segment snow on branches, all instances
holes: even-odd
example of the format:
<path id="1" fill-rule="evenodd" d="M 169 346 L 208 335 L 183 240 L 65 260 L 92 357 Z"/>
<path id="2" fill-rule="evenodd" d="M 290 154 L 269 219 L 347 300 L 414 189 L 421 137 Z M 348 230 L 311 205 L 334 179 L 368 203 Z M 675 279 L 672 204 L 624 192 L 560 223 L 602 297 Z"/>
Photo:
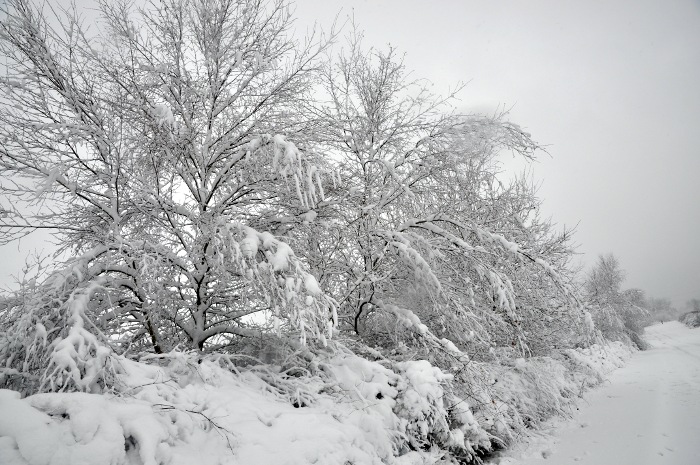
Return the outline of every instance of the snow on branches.
<path id="1" fill-rule="evenodd" d="M 5 99 L 22 103 L 22 112 L 3 106 L 0 154 L 3 173 L 19 181 L 0 186 L 4 194 L 16 201 L 18 214 L 0 224 L 4 241 L 40 228 L 52 231 L 68 254 L 85 258 L 94 247 L 103 248 L 99 256 L 90 257 L 76 289 L 88 288 L 99 281 L 99 289 L 70 297 L 81 304 L 119 350 L 165 352 L 180 344 L 200 349 L 227 346 L 241 338 L 258 336 L 274 327 L 298 333 L 301 341 L 311 335 L 325 341 L 336 322 L 333 300 L 320 289 L 305 263 L 296 256 L 285 239 L 274 236 L 261 218 L 270 213 L 313 220 L 313 206 L 324 199 L 322 180 L 324 171 L 278 131 L 295 132 L 294 125 L 280 115 L 293 113 L 309 83 L 312 65 L 326 45 L 312 37 L 302 48 L 283 36 L 292 20 L 283 4 L 264 5 L 256 1 L 224 2 L 217 7 L 199 1 L 165 2 L 136 12 L 116 4 L 102 3 L 106 37 L 90 37 L 74 13 L 58 18 L 65 27 L 54 31 L 38 9 L 26 0 L 13 0 L 7 4 L 0 45 L 8 57 L 8 80 L 32 83 L 7 89 Z"/>
<path id="2" fill-rule="evenodd" d="M 29 395 L 24 399 L 0 389 L 1 407 L 28 417 L 25 426 L 40 429 L 60 457 L 96 457 L 94 463 L 190 463 L 193 451 L 214 444 L 218 455 L 233 452 L 240 463 L 391 463 L 472 461 L 495 442 L 512 440 L 534 420 L 565 410 L 583 371 L 586 384 L 598 374 L 588 363 L 599 351 L 584 352 L 595 323 L 614 335 L 634 326 L 637 294 L 626 295 L 629 311 L 607 322 L 599 286 L 587 286 L 590 314 L 581 306 L 570 264 L 570 234 L 541 219 L 536 189 L 527 178 L 503 179 L 498 161 L 505 151 L 532 160 L 540 146 L 505 116 L 457 115 L 452 99 L 459 89 L 443 98 L 432 95 L 424 82 L 411 80 L 395 50 L 365 50 L 356 30 L 339 54 L 330 48 L 333 37 L 312 36 L 301 42 L 291 39 L 292 17 L 284 0 L 162 0 L 137 10 L 124 2 L 100 1 L 99 33 L 92 35 L 70 8 L 51 20 L 29 0 L 7 0 L 1 8 L 0 43 L 7 72 L 0 80 L 0 243 L 6 244 L 42 228 L 59 244 L 51 272 L 26 281 L 15 295 L 0 300 L 0 386 Z M 26 431 L 0 418 L 0 454 L 7 452 L 44 464 L 48 446 L 32 454 Z M 304 446 L 289 461 L 276 446 L 293 441 Z M 98 455 L 99 444 L 118 444 Z"/>

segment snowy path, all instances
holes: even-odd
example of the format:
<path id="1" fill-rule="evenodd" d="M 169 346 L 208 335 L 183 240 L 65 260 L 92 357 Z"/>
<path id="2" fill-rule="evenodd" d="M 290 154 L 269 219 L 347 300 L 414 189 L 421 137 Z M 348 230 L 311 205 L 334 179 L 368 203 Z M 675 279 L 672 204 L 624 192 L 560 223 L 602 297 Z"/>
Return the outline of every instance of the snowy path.
<path id="1" fill-rule="evenodd" d="M 647 351 L 636 353 L 626 366 L 614 372 L 603 386 L 589 393 L 572 421 L 558 423 L 554 436 L 537 441 L 517 460 L 510 458 L 501 460 L 500 464 L 517 465 L 700 465 L 700 329 L 690 329 L 675 321 L 646 328 L 646 339 L 654 347 Z"/>

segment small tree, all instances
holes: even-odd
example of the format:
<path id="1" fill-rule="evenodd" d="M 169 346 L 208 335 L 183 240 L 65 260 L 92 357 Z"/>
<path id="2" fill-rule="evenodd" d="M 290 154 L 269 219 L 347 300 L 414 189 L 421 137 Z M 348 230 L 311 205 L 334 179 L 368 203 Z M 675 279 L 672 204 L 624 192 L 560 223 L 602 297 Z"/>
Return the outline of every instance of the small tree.
<path id="1" fill-rule="evenodd" d="M 648 313 L 646 300 L 643 291 L 636 289 L 623 290 L 622 285 L 625 279 L 625 273 L 615 255 L 609 254 L 604 256 L 600 255 L 596 265 L 589 271 L 584 284 L 587 302 L 590 307 L 597 328 L 605 338 L 613 340 L 631 340 L 639 349 L 647 347 L 640 336 L 643 331 L 644 321 Z"/>

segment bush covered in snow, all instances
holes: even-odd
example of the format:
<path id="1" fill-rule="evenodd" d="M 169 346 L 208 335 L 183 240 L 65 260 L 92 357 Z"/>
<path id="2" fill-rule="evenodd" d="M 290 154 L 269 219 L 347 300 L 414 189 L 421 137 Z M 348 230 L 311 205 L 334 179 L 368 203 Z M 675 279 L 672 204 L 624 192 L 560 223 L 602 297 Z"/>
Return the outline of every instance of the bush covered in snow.
<path id="1" fill-rule="evenodd" d="M 686 309 L 690 310 L 685 313 L 680 315 L 678 319 L 680 322 L 692 328 L 700 327 L 700 299 L 692 299 L 686 303 Z"/>
<path id="2" fill-rule="evenodd" d="M 364 358 L 337 343 L 314 354 L 302 348 L 277 364 L 250 365 L 246 357 L 218 355 L 203 356 L 195 352 L 174 352 L 133 361 L 109 352 L 110 363 L 115 369 L 114 389 L 108 393 L 89 387 L 83 392 L 33 394 L 22 399 L 18 391 L 0 390 L 0 464 L 123 464 L 219 464 L 222 460 L 234 464 L 268 463 L 344 465 L 348 463 L 367 464 L 469 463 L 498 443 L 506 443 L 553 414 L 566 414 L 584 387 L 600 382 L 604 373 L 630 353 L 622 344 L 567 351 L 560 360 L 548 358 L 518 359 L 510 366 L 494 365 L 479 367 L 491 376 L 490 385 L 468 390 L 454 383 L 454 375 L 447 374 L 424 360 L 393 362 L 375 353 Z"/>
<path id="3" fill-rule="evenodd" d="M 684 324 L 692 328 L 700 327 L 700 312 L 692 311 L 694 312 L 689 312 L 684 314 L 679 317 L 679 321 Z"/>

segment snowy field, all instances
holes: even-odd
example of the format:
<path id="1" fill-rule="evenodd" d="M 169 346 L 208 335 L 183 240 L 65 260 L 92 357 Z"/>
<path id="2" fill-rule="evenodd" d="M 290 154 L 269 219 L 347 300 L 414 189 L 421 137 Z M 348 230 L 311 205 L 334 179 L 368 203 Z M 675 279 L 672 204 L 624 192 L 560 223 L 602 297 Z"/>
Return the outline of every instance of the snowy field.
<path id="1" fill-rule="evenodd" d="M 553 422 L 550 426 L 550 434 L 532 440 L 528 449 L 510 451 L 511 456 L 495 461 L 501 465 L 575 464 L 580 465 L 696 465 L 700 464 L 700 329 L 690 329 L 677 322 L 654 325 L 646 329 L 646 338 L 652 346 L 650 350 L 636 353 L 625 367 L 614 372 L 605 385 L 588 393 L 572 420 Z"/>

